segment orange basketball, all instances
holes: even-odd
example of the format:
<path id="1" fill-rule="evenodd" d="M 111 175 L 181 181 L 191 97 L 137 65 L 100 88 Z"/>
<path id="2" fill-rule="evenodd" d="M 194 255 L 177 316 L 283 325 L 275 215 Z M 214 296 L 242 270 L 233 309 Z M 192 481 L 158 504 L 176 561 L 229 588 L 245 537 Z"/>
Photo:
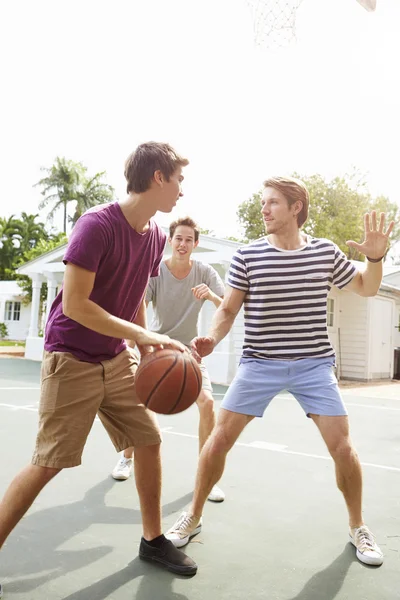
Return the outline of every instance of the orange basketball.
<path id="1" fill-rule="evenodd" d="M 184 411 L 194 403 L 200 394 L 202 383 L 201 371 L 195 359 L 188 352 L 182 352 L 172 349 L 162 349 L 146 355 L 140 362 L 135 379 L 135 387 L 139 401 L 155 412 L 161 414 L 174 414 Z"/>

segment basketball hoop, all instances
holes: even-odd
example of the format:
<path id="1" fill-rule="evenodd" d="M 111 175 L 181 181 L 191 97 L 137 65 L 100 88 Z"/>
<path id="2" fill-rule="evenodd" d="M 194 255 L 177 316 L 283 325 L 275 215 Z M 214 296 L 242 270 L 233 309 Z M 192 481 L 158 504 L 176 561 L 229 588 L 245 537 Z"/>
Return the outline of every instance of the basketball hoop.
<path id="1" fill-rule="evenodd" d="M 296 37 L 296 12 L 303 0 L 246 0 L 252 12 L 254 31 L 254 40 L 256 45 L 265 48 L 276 48 L 289 45 Z"/>
<path id="2" fill-rule="evenodd" d="M 303 0 L 246 0 L 251 10 L 253 19 L 254 39 L 256 45 L 265 48 L 278 48 L 288 45 L 296 39 L 296 14 L 299 7 Z M 368 11 L 372 12 L 376 10 L 377 0 L 356 0 L 360 5 Z"/>

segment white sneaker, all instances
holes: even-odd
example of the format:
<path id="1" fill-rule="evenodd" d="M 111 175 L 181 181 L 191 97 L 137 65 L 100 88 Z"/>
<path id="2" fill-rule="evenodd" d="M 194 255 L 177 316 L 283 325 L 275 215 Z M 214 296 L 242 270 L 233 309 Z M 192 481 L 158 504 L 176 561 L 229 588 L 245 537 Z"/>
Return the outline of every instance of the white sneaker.
<path id="1" fill-rule="evenodd" d="M 125 458 L 123 454 L 112 472 L 112 477 L 116 480 L 127 480 L 130 476 L 132 472 L 133 464 L 132 458 Z"/>
<path id="2" fill-rule="evenodd" d="M 166 532 L 165 537 L 173 543 L 175 547 L 179 548 L 187 544 L 193 536 L 197 535 L 201 531 L 202 525 L 202 518 L 195 517 L 187 512 L 183 512 L 173 526 Z"/>
<path id="3" fill-rule="evenodd" d="M 214 485 L 208 497 L 208 500 L 214 502 L 223 502 L 225 499 L 225 493 L 216 485 Z"/>
<path id="4" fill-rule="evenodd" d="M 367 526 L 364 525 L 358 528 L 350 529 L 349 535 L 351 541 L 356 548 L 356 557 L 362 562 L 369 565 L 380 566 L 383 562 L 383 553 L 376 543 L 373 535 L 370 531 Z"/>

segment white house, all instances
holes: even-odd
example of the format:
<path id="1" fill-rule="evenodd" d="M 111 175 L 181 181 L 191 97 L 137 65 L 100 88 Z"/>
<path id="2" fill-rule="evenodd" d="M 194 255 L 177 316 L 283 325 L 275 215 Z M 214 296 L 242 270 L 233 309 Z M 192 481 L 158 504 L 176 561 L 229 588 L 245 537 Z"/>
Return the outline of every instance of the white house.
<path id="1" fill-rule="evenodd" d="M 22 291 L 17 282 L 18 281 L 0 281 L 0 321 L 6 325 L 8 333 L 6 339 L 21 341 L 26 339 L 28 334 L 31 315 L 31 311 L 30 306 L 27 306 L 22 303 Z"/>
<path id="2" fill-rule="evenodd" d="M 400 267 L 395 269 L 389 267 L 385 272 L 384 280 L 377 296 L 373 298 L 362 298 L 344 290 L 333 289 L 328 299 L 328 331 L 337 356 L 337 373 L 339 378 L 364 381 L 374 379 L 388 379 L 393 377 L 394 361 L 394 348 L 400 345 L 399 321 L 400 315 Z M 35 360 L 41 360 L 43 349 L 43 338 L 39 336 L 39 325 L 38 321 L 40 290 L 42 284 L 45 280 L 48 286 L 47 307 L 51 305 L 62 282 L 64 267 L 62 260 L 66 246 L 64 245 L 35 259 L 21 267 L 17 272 L 28 275 L 32 279 L 33 291 L 29 332 L 26 341 L 26 357 Z M 229 335 L 219 344 L 214 353 L 205 359 L 212 381 L 216 383 L 229 384 L 234 377 L 241 353 L 244 332 L 243 313 L 241 310 Z M 195 250 L 196 258 L 214 266 L 224 280 L 232 255 L 239 244 L 234 242 L 201 234 L 199 246 Z M 212 303 L 206 301 L 200 314 L 199 327 L 200 334 L 206 334 L 215 309 Z M 167 244 L 165 254 L 169 255 L 170 249 Z M 151 319 L 151 305 L 148 312 Z"/>

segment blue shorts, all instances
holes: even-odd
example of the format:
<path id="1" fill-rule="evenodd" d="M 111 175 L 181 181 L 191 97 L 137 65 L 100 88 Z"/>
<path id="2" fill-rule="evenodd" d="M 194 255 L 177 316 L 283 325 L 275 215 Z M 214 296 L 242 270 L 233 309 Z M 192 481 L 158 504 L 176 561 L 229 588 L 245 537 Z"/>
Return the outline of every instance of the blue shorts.
<path id="1" fill-rule="evenodd" d="M 328 416 L 346 416 L 347 412 L 343 402 L 333 368 L 335 361 L 333 356 L 326 358 L 308 358 L 291 361 L 285 360 L 268 360 L 248 358 L 242 358 L 236 375 L 222 402 L 221 407 L 232 412 L 258 417 L 262 417 L 265 410 L 273 398 L 282 391 L 287 391 L 295 397 L 307 415 L 313 414 Z"/>

